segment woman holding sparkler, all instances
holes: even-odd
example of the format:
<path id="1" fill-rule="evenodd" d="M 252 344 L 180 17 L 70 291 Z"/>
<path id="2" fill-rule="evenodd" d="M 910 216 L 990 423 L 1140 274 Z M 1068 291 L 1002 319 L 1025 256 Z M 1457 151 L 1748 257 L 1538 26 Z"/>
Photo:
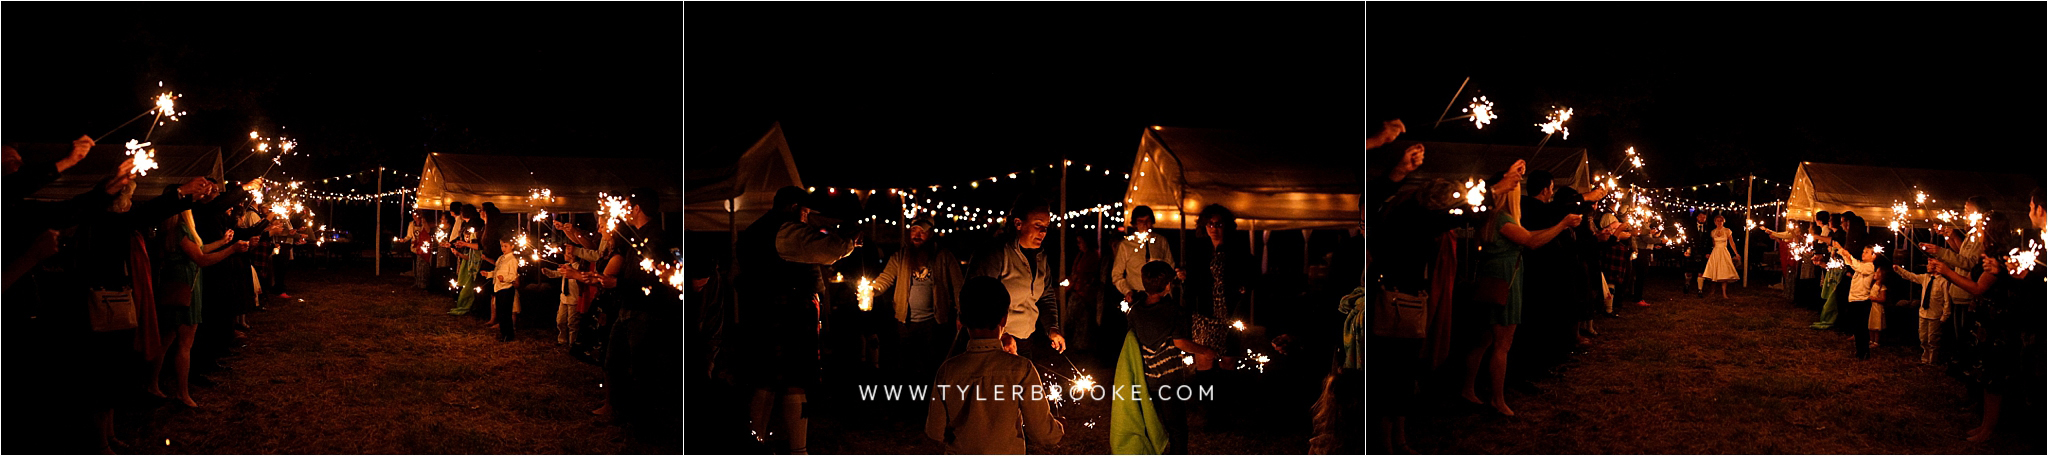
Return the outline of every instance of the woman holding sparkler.
<path id="1" fill-rule="evenodd" d="M 226 231 L 223 238 L 203 245 L 195 226 L 193 211 L 186 211 L 167 220 L 163 231 L 168 248 L 166 258 L 154 275 L 158 278 L 158 301 L 166 321 L 178 325 L 175 333 L 166 335 L 167 356 L 158 358 L 152 369 L 159 376 L 166 359 L 174 366 L 173 388 L 174 398 L 188 407 L 198 407 L 189 390 L 191 352 L 198 325 L 203 323 L 203 268 L 218 263 L 230 256 L 247 250 L 248 243 L 235 241 L 232 231 Z"/>
<path id="2" fill-rule="evenodd" d="M 1721 293 L 1723 300 L 1727 299 L 1727 284 L 1740 280 L 1740 271 L 1737 266 L 1741 260 L 1741 256 L 1735 253 L 1732 246 L 1732 230 L 1726 227 L 1726 216 L 1722 214 L 1713 214 L 1713 229 L 1709 232 L 1713 243 L 1703 275 L 1706 279 L 1721 284 Z"/>
<path id="3" fill-rule="evenodd" d="M 1931 273 L 1937 273 L 1977 296 L 1966 304 L 1969 315 L 1968 330 L 1960 334 L 1965 347 L 1956 359 L 1956 367 L 1961 376 L 1983 392 L 1983 422 L 1966 434 L 1969 441 L 1982 443 L 1994 435 L 2001 417 L 2004 397 L 2013 394 L 2027 394 L 2041 389 L 2038 382 L 2042 304 L 2048 292 L 2041 283 L 2042 269 L 2032 262 L 2004 261 L 1980 253 L 1982 272 L 1973 277 L 1937 259 L 1930 259 L 1928 266 Z M 2038 252 L 2039 232 L 2042 222 L 2039 191 L 2030 203 L 2030 218 L 2035 227 L 2035 232 L 2016 235 L 2009 231 L 2008 216 L 1995 212 L 1986 218 L 1983 235 L 1988 248 L 2018 252 L 2023 243 L 2031 254 Z"/>
<path id="4" fill-rule="evenodd" d="M 1474 347 L 1468 358 L 1462 398 L 1470 404 L 1489 406 L 1502 415 L 1513 416 L 1514 412 L 1505 404 L 1504 391 L 1508 352 L 1514 339 L 1515 328 L 1522 322 L 1522 279 L 1521 252 L 1525 249 L 1539 247 L 1546 244 L 1561 233 L 1576 226 L 1582 218 L 1576 214 L 1567 215 L 1555 225 L 1538 231 L 1528 231 L 1519 224 L 1521 212 L 1521 198 L 1507 197 L 1500 200 L 1491 220 L 1479 234 L 1479 253 L 1475 255 L 1480 277 L 1477 293 L 1479 301 L 1498 306 L 1491 312 L 1492 328 L 1482 334 L 1482 340 Z M 1508 171 L 1491 177 L 1486 181 L 1496 183 L 1489 188 L 1490 195 L 1517 195 L 1526 165 L 1523 161 L 1517 161 Z M 1483 403 L 1475 392 L 1476 380 L 1483 361 L 1489 370 L 1492 399 Z"/>
<path id="5" fill-rule="evenodd" d="M 453 280 L 458 292 L 456 307 L 448 311 L 449 315 L 466 315 L 472 307 L 481 287 L 475 285 L 475 281 L 479 279 L 483 253 L 478 244 L 476 231 L 482 223 L 476 219 L 477 212 L 474 206 L 464 204 L 455 219 L 455 226 L 462 230 L 450 236 L 458 237 L 456 241 L 443 243 L 444 247 L 451 248 L 458 259 L 455 278 Z"/>
<path id="6" fill-rule="evenodd" d="M 1842 306 L 1846 303 L 1847 289 L 1847 272 L 1831 251 L 1826 254 L 1816 256 L 1814 262 L 1826 269 L 1821 282 L 1821 294 L 1822 308 L 1820 320 L 1808 326 L 1813 329 L 1831 329 L 1839 319 Z M 1820 230 L 1822 234 L 1816 235 L 1815 241 L 1823 245 L 1830 245 L 1847 240 L 1847 233 L 1843 228 L 1852 215 L 1847 212 L 1826 217 Z M 1824 212 L 1817 215 L 1817 220 L 1821 219 Z"/>

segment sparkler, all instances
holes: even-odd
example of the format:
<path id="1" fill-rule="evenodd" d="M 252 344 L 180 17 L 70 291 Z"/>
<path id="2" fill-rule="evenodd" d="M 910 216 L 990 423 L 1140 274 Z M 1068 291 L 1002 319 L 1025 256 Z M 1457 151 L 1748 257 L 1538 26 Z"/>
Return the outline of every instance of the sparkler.
<path id="1" fill-rule="evenodd" d="M 863 311 L 868 311 L 872 309 L 872 297 L 873 287 L 871 282 L 867 277 L 862 277 L 857 288 L 858 298 L 858 308 Z"/>
<path id="2" fill-rule="evenodd" d="M 1471 114 L 1445 120 L 1456 120 L 1469 118 L 1474 121 L 1476 128 L 1483 129 L 1485 125 L 1498 117 L 1493 111 L 1494 103 L 1482 96 L 1473 98 L 1467 108 L 1460 110 Z"/>
<path id="3" fill-rule="evenodd" d="M 1129 302 L 1127 300 L 1123 301 L 1120 301 L 1119 305 L 1120 309 L 1124 313 L 1129 313 L 1131 309 Z"/>
<path id="4" fill-rule="evenodd" d="M 127 155 L 134 157 L 133 162 L 132 174 L 146 176 L 148 171 L 159 167 L 159 163 L 154 158 L 154 150 L 147 148 L 152 144 L 148 142 L 140 142 L 131 139 L 125 145 Z"/>
<path id="5" fill-rule="evenodd" d="M 1151 244 L 1157 241 L 1157 239 L 1150 236 L 1149 231 L 1147 232 L 1140 232 L 1126 238 L 1126 239 L 1138 241 L 1138 247 L 1134 248 L 1133 252 L 1141 252 Z"/>
<path id="6" fill-rule="evenodd" d="M 598 196 L 600 203 L 599 213 L 605 221 L 606 232 L 616 231 L 617 224 L 630 214 L 631 208 L 624 197 L 612 196 L 601 192 Z"/>
<path id="7" fill-rule="evenodd" d="M 1234 328 L 1239 331 L 1244 331 L 1246 328 L 1246 326 L 1242 320 L 1234 320 L 1231 325 Z"/>
<path id="8" fill-rule="evenodd" d="M 1537 147 L 1537 153 L 1539 153 L 1544 144 L 1547 142 L 1551 135 L 1559 131 L 1564 132 L 1564 139 L 1569 139 L 1569 129 L 1562 124 L 1571 118 L 1573 110 L 1569 107 L 1546 115 L 1547 122 L 1536 124 L 1546 135 Z"/>

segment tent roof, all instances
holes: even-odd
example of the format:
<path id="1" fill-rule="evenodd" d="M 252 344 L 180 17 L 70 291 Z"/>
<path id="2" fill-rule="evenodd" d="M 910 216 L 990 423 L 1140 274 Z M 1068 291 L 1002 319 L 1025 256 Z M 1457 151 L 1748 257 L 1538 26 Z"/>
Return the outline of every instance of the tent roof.
<path id="1" fill-rule="evenodd" d="M 723 231 L 736 227 L 743 227 L 770 211 L 775 191 L 786 186 L 803 186 L 779 122 L 741 154 L 736 163 L 728 166 L 685 170 L 687 188 L 684 227 L 690 231 Z M 736 209 L 728 215 L 727 199 L 731 200 Z M 726 151 L 711 151 L 718 155 Z"/>
<path id="2" fill-rule="evenodd" d="M 1891 206 L 1896 202 L 1912 203 L 1916 191 L 1926 191 L 1931 201 L 1906 214 L 1907 226 L 1928 227 L 1939 209 L 1960 210 L 1964 200 L 1971 196 L 1985 196 L 1992 199 L 1990 210 L 2025 215 L 2029 191 L 2037 184 L 2033 178 L 2023 175 L 1833 164 L 1805 162 L 1799 167 L 1790 196 L 1785 205 L 1789 219 L 1811 221 L 1815 211 L 1841 212 L 1854 211 L 1872 226 L 1887 225 L 1892 216 Z"/>
<path id="3" fill-rule="evenodd" d="M 1584 148 L 1545 147 L 1539 152 L 1535 146 L 1521 146 L 1442 142 L 1394 141 L 1382 146 L 1379 150 L 1385 153 L 1399 153 L 1411 145 L 1421 143 L 1425 149 L 1425 162 L 1411 176 L 1426 178 L 1438 178 L 1461 182 L 1467 179 L 1483 179 L 1497 172 L 1504 171 L 1517 160 L 1529 160 L 1527 170 L 1546 170 L 1552 173 L 1558 184 L 1568 186 L 1583 192 L 1591 190 L 1592 175 L 1597 171 Z"/>
<path id="4" fill-rule="evenodd" d="M 1325 153 L 1303 132 L 1254 132 L 1197 128 L 1157 127 L 1144 131 L 1133 165 L 1132 188 L 1127 190 L 1123 210 L 1126 218 L 1137 205 L 1150 206 L 1158 228 L 1176 229 L 1181 225 L 1176 193 L 1182 180 L 1181 166 L 1185 165 L 1186 210 L 1196 213 L 1210 204 L 1221 204 L 1235 212 L 1240 228 L 1249 230 L 1343 228 L 1356 226 L 1363 221 L 1363 154 Z"/>
<path id="5" fill-rule="evenodd" d="M 184 146 L 160 145 L 149 147 L 154 150 L 159 167 L 136 179 L 138 195 L 155 195 L 160 188 L 182 184 L 195 177 L 222 178 L 221 148 L 213 146 Z M 29 196 L 34 199 L 49 200 L 67 199 L 88 191 L 110 176 L 127 157 L 125 146 L 109 144 L 94 146 L 86 157 L 64 173 L 60 178 Z M 25 164 L 44 164 L 56 161 L 71 152 L 71 144 L 37 143 L 17 146 Z"/>
<path id="6" fill-rule="evenodd" d="M 671 160 L 635 158 L 547 157 L 480 155 L 433 153 L 425 160 L 416 206 L 443 210 L 449 202 L 458 201 L 473 204 L 492 202 L 503 212 L 528 213 L 543 209 L 559 212 L 588 212 L 596 210 L 598 192 L 621 196 L 636 187 L 655 188 L 661 193 L 662 211 L 671 212 L 681 209 L 681 199 L 675 179 L 678 164 Z M 528 200 L 532 189 L 549 188 L 554 199 L 545 202 Z"/>

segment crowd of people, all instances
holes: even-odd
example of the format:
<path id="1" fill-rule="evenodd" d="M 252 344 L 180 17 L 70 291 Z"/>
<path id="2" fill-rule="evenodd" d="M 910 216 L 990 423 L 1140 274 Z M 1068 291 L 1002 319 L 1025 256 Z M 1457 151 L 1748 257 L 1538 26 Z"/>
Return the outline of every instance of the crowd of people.
<path id="1" fill-rule="evenodd" d="M 587 225 L 571 214 L 550 214 L 536 218 L 530 229 L 522 230 L 519 216 L 501 212 L 494 203 L 470 204 L 452 201 L 444 212 L 419 207 L 399 244 L 413 247 L 413 287 L 425 290 L 447 290 L 456 296 L 448 315 L 485 315 L 484 325 L 501 342 L 514 342 L 526 296 L 537 297 L 536 308 L 552 313 L 553 343 L 564 347 L 565 354 L 604 368 L 603 403 L 590 412 L 612 422 L 627 424 L 669 423 L 680 413 L 681 337 L 682 316 L 677 298 L 703 291 L 705 277 L 691 277 L 689 291 L 680 290 L 650 265 L 672 264 L 679 254 L 657 223 L 661 216 L 658 191 L 639 187 L 626 195 L 621 214 L 601 216 Z"/>
<path id="2" fill-rule="evenodd" d="M 27 197 L 56 181 L 90 153 L 95 141 L 81 136 L 68 155 L 52 163 L 26 163 L 14 146 L 6 147 L 5 212 L 8 216 L 5 297 L 10 304 L 5 323 L 14 340 L 35 343 L 9 343 L 6 356 L 10 367 L 33 373 L 9 380 L 6 396 L 23 410 L 47 411 L 49 419 L 22 421 L 23 449 L 53 453 L 111 452 L 128 446 L 113 436 L 116 406 L 167 403 L 197 408 L 192 386 L 213 386 L 207 375 L 227 369 L 222 360 L 246 346 L 251 328 L 245 316 L 261 309 L 265 294 L 289 298 L 280 276 L 291 259 L 303 256 L 313 230 L 302 221 L 259 209 L 250 194 L 264 185 L 261 178 L 236 186 L 203 176 L 161 189 L 138 189 L 131 158 L 88 191 L 64 201 L 35 201 Z"/>
<path id="3" fill-rule="evenodd" d="M 1593 346 L 1597 318 L 1616 317 L 1615 304 L 1649 307 L 1642 288 L 1653 251 L 1680 265 L 1684 293 L 1707 297 L 1710 283 L 1721 283 L 1720 298 L 1728 299 L 1727 284 L 1742 280 L 1745 249 L 1736 243 L 1743 231 L 1727 228 L 1728 214 L 1697 211 L 1680 244 L 1655 227 L 1626 222 L 1618 207 L 1597 205 L 1608 189 L 1579 193 L 1519 161 L 1483 180 L 1483 188 L 1469 190 L 1447 180 L 1412 177 L 1428 154 L 1420 143 L 1398 151 L 1375 150 L 1405 131 L 1401 121 L 1384 122 L 1367 142 L 1377 166 L 1369 181 L 1368 225 L 1376 240 L 1368 248 L 1374 375 L 1374 432 L 1374 452 L 1407 453 L 1405 423 L 1438 398 L 1479 411 L 1513 417 L 1505 392 L 1512 389 L 1540 395 L 1536 381 L 1559 377 L 1567 360 Z M 1991 211 L 1985 198 L 1971 198 L 1963 211 L 1984 214 L 1982 227 L 1936 228 L 1937 241 L 1916 244 L 1930 258 L 1919 273 L 1903 263 L 1907 251 L 1889 248 L 1886 240 L 1909 235 L 1869 226 L 1856 214 L 1815 213 L 1816 222 L 1799 222 L 1785 232 L 1761 228 L 1775 243 L 1784 280 L 1779 285 L 1791 302 L 1819 307 L 1822 318 L 1811 327 L 1844 331 L 1855 356 L 1867 357 L 1883 327 L 1885 308 L 1918 309 L 1923 363 L 1947 365 L 1983 405 L 1983 425 L 1966 433 L 1970 441 L 1988 440 L 1997 426 L 2003 399 L 2018 394 L 2037 406 L 2042 374 L 2041 330 L 2042 268 L 2003 256 L 2012 249 L 2029 250 L 2027 240 L 2039 240 L 2044 223 L 2038 188 L 2030 200 L 2029 226 L 2017 226 L 2012 215 Z M 1473 211 L 1459 195 L 1476 190 L 1486 193 L 1485 211 Z"/>
<path id="4" fill-rule="evenodd" d="M 1856 357 L 1868 358 L 1886 326 L 1888 308 L 1914 315 L 1919 364 L 1942 369 L 1966 386 L 1969 403 L 1981 413 L 1980 425 L 1963 433 L 1970 442 L 1984 442 L 1995 436 L 2009 400 L 2016 399 L 2028 410 L 2039 410 L 2045 367 L 2041 342 L 2042 302 L 2048 302 L 2048 292 L 2039 260 L 2013 253 L 2037 250 L 2048 222 L 2043 190 L 2036 188 L 2029 197 L 2026 215 L 1991 210 L 1991 198 L 1976 195 L 1965 200 L 1962 214 L 1980 214 L 1981 224 L 1933 227 L 1930 242 L 1910 242 L 1913 234 L 1872 227 L 1854 212 L 1815 211 L 1812 222 L 1800 221 L 1784 232 L 1766 229 L 1778 242 L 1787 273 L 1781 286 L 1790 302 L 1819 309 L 1819 318 L 1810 328 L 1845 332 Z M 1789 254 L 1808 239 L 1818 248 L 1803 258 Z"/>
<path id="5" fill-rule="evenodd" d="M 25 163 L 15 147 L 6 146 L 5 213 L 8 217 L 5 293 L 9 339 L 6 349 L 8 368 L 28 374 L 11 377 L 5 389 L 12 408 L 41 412 L 49 419 L 23 420 L 8 449 L 34 453 L 113 453 L 133 450 L 114 435 L 116 407 L 202 406 L 193 390 L 215 385 L 207 376 L 230 369 L 224 361 L 250 343 L 249 314 L 292 299 L 283 278 L 293 259 L 309 257 L 319 234 L 305 218 L 259 208 L 263 178 L 232 186 L 206 176 L 162 188 L 138 189 L 131 158 L 90 190 L 64 201 L 38 201 L 27 197 L 54 182 L 92 151 L 93 140 L 81 137 L 68 155 L 53 162 Z M 418 210 L 404 240 L 418 254 L 412 274 L 416 288 L 441 290 L 432 280 L 444 277 L 458 282 L 455 314 L 490 308 L 500 340 L 511 341 L 522 287 L 559 294 L 556 343 L 574 348 L 565 350 L 604 368 L 606 400 L 594 413 L 628 421 L 671 420 L 681 412 L 679 391 L 680 377 L 680 289 L 644 265 L 672 263 L 677 255 L 657 226 L 659 202 L 652 189 L 636 189 L 626 199 L 625 209 L 614 229 L 586 230 L 564 217 L 552 220 L 550 235 L 564 248 L 562 258 L 526 264 L 511 217 L 489 205 L 452 204 L 445 216 Z M 461 236 L 429 243 L 437 230 L 460 232 Z M 487 282 L 493 294 L 479 294 Z"/>
<path id="6" fill-rule="evenodd" d="M 1275 337 L 1252 340 L 1244 336 L 1249 294 L 1260 280 L 1239 240 L 1231 210 L 1210 204 L 1188 235 L 1188 252 L 1179 252 L 1152 230 L 1155 215 L 1147 207 L 1135 207 L 1123 240 L 1098 246 L 1092 234 L 1077 236 L 1068 274 L 1058 276 L 1050 203 L 1027 194 L 1014 200 L 998 230 L 985 236 L 953 236 L 950 246 L 941 246 L 929 213 L 906 220 L 902 245 L 884 263 L 868 297 L 886 325 L 877 351 L 860 350 L 864 359 L 876 359 L 890 385 L 970 387 L 982 396 L 933 393 L 910 412 L 889 404 L 876 405 L 879 416 L 919 421 L 928 437 L 955 453 L 1024 453 L 1027 443 L 1056 444 L 1078 424 L 1050 412 L 1053 397 L 989 400 L 987 392 L 1043 388 L 1053 366 L 1066 378 L 1071 364 L 1054 361 L 1079 349 L 1117 370 L 1089 374 L 1105 390 L 1117 385 L 1153 389 L 1224 383 L 1250 350 L 1279 354 L 1292 350 L 1325 373 L 1341 370 L 1356 378 L 1362 366 L 1356 357 L 1334 363 L 1293 340 L 1317 331 L 1350 347 L 1363 347 L 1363 331 L 1345 338 L 1333 317 L 1347 316 L 1328 306 L 1313 317 L 1324 324 L 1274 330 Z M 830 339 L 833 309 L 862 297 L 834 286 L 832 265 L 864 248 L 868 229 L 839 229 L 833 201 L 825 194 L 788 186 L 775 193 L 774 209 L 737 234 L 736 275 L 720 272 L 711 283 L 729 283 L 730 294 L 711 294 L 697 307 L 692 374 L 746 393 L 729 416 L 744 416 L 746 426 L 735 433 L 751 438 L 751 446 L 733 451 L 803 454 L 810 452 L 811 397 L 826 381 L 821 354 Z M 1189 414 L 1202 412 L 1213 430 L 1230 420 L 1221 405 L 1152 399 L 1142 407 L 1153 420 L 1106 419 L 1117 451 L 1188 454 Z M 1333 430 L 1334 438 L 1362 438 L 1362 434 Z M 786 447 L 771 447 L 773 435 L 783 436 Z M 1362 281 L 1361 269 L 1349 269 L 1350 280 Z M 1362 408 L 1360 398 L 1351 393 L 1343 398 Z M 1362 322 L 1363 305 L 1349 309 Z"/>

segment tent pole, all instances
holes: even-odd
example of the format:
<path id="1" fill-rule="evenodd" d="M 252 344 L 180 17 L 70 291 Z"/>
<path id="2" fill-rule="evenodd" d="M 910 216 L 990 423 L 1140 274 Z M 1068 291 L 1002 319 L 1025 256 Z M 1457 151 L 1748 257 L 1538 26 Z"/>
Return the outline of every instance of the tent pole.
<path id="1" fill-rule="evenodd" d="M 1749 278 L 1751 259 L 1746 255 L 1753 253 L 1750 248 L 1750 235 L 1752 230 L 1746 228 L 1752 220 L 1753 209 L 1747 206 L 1753 205 L 1754 175 L 1752 174 L 1747 177 L 1745 208 L 1745 229 L 1742 243 L 1744 256 L 1743 273 L 1743 281 L 1742 286 L 1746 288 Z"/>
<path id="2" fill-rule="evenodd" d="M 381 210 L 382 202 L 381 197 L 374 203 L 375 217 L 375 229 L 373 229 L 373 260 L 374 264 L 373 269 L 373 275 L 381 276 L 382 241 L 381 240 Z M 383 178 L 383 168 L 379 167 L 376 189 L 372 194 L 381 193 L 381 185 Z"/>
<path id="3" fill-rule="evenodd" d="M 1060 212 L 1066 225 L 1060 225 L 1059 256 L 1056 270 L 1058 275 L 1064 281 L 1067 276 L 1067 250 L 1071 230 L 1066 227 L 1071 225 L 1073 219 L 1067 218 L 1068 204 L 1068 174 L 1065 156 L 1063 153 L 1060 168 Z M 1071 309 L 1067 306 L 1066 287 L 1047 287 L 1053 288 L 1056 294 L 1056 305 L 1060 307 L 1063 318 L 1072 315 Z M 1051 322 L 1056 325 L 1064 322 Z"/>
<path id="4" fill-rule="evenodd" d="M 1155 129 L 1145 130 L 1146 134 L 1152 135 L 1166 153 L 1176 161 L 1176 169 L 1179 176 L 1176 205 L 1177 215 L 1180 225 L 1180 231 L 1177 243 L 1179 246 L 1178 259 L 1185 265 L 1187 260 L 1184 256 L 1186 254 L 1185 245 L 1187 235 L 1185 205 L 1186 201 L 1185 194 L 1186 181 L 1184 164 L 1165 142 L 1163 138 L 1158 136 Z M 1177 293 L 1178 300 L 1184 310 L 1186 305 L 1186 293 Z"/>

